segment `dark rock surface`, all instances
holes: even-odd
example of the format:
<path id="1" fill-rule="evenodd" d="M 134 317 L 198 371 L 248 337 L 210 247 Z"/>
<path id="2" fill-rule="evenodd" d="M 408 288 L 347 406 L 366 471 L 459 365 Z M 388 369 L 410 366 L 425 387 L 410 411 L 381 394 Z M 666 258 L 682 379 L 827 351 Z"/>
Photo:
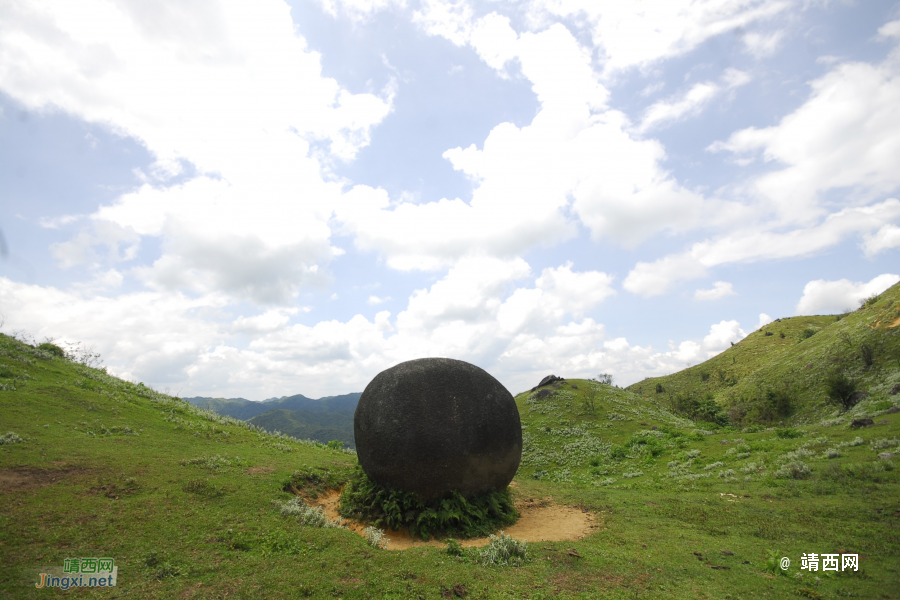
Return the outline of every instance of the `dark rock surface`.
<path id="1" fill-rule="evenodd" d="M 552 384 L 556 382 L 564 382 L 565 379 L 552 374 L 543 378 L 540 383 L 530 391 L 534 391 L 543 386 Z"/>
<path id="2" fill-rule="evenodd" d="M 888 395 L 896 395 L 894 394 L 900 393 L 900 384 L 894 384 L 890 389 L 888 393 L 890 394 Z"/>
<path id="3" fill-rule="evenodd" d="M 854 405 L 869 396 L 869 393 L 865 391 L 856 391 L 851 394 L 850 399 L 850 404 Z"/>
<path id="4" fill-rule="evenodd" d="M 429 500 L 454 490 L 467 497 L 506 488 L 517 471 L 521 459 L 522 437 L 520 417 L 512 395 L 502 384 L 482 369 L 466 362 L 447 358 L 424 358 L 401 363 L 380 373 L 371 381 L 362 394 L 354 416 L 354 431 L 360 465 L 371 479 L 385 487 L 415 493 L 423 500 Z"/>
<path id="5" fill-rule="evenodd" d="M 874 425 L 874 421 L 870 418 L 861 418 L 859 419 L 854 419 L 851 423 L 851 427 L 856 428 L 872 426 Z"/>

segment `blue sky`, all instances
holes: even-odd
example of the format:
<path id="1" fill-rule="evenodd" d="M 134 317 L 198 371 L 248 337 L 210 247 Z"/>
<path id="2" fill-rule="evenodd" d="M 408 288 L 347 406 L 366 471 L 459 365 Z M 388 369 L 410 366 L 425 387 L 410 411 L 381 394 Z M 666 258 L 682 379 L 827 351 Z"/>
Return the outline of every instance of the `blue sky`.
<path id="1" fill-rule="evenodd" d="M 2 331 L 96 348 L 112 373 L 176 393 L 260 399 L 299 392 L 313 397 L 362 390 L 375 374 L 399 362 L 430 355 L 463 359 L 485 368 L 516 394 L 548 374 L 585 378 L 607 371 L 622 385 L 702 362 L 776 317 L 843 312 L 900 280 L 900 3 L 798 0 L 728 0 L 602 3 L 586 0 L 332 0 L 193 2 L 86 0 L 64 4 L 29 0 L 0 7 L 0 227 L 8 250 L 0 262 Z"/>

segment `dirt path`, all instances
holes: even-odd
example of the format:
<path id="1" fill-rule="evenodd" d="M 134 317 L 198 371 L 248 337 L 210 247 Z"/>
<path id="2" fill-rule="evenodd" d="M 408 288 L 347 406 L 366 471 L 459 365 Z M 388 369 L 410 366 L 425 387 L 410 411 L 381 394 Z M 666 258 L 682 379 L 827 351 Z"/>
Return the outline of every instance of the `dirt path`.
<path id="1" fill-rule="evenodd" d="M 520 514 L 520 519 L 513 525 L 504 529 L 505 534 L 528 543 L 576 540 L 583 538 L 600 525 L 598 519 L 592 514 L 579 508 L 553 504 L 549 499 L 539 500 L 527 499 L 516 503 L 516 507 Z M 386 550 L 401 550 L 425 546 L 444 547 L 447 543 L 434 539 L 427 541 L 410 537 L 408 533 L 387 529 L 384 533 L 389 540 Z M 311 503 L 323 508 L 329 518 L 337 520 L 340 491 L 335 491 Z M 464 547 L 481 547 L 489 544 L 489 537 L 460 540 L 460 545 Z M 360 535 L 364 535 L 364 525 L 354 521 L 345 521 L 347 528 Z"/>

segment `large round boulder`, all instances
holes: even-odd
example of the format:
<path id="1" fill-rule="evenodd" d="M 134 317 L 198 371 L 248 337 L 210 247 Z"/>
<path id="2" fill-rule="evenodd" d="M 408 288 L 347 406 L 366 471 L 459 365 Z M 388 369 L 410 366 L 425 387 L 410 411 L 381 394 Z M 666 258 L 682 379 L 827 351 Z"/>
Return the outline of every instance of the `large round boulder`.
<path id="1" fill-rule="evenodd" d="M 504 490 L 516 473 L 521 459 L 522 437 L 520 417 L 513 397 L 500 382 L 480 368 L 466 362 L 447 358 L 424 358 L 401 363 L 378 374 L 362 392 L 354 417 L 355 443 L 360 464 L 369 478 L 387 488 L 414 493 L 424 501 L 439 497 L 453 490 L 467 498 L 495 490 Z"/>

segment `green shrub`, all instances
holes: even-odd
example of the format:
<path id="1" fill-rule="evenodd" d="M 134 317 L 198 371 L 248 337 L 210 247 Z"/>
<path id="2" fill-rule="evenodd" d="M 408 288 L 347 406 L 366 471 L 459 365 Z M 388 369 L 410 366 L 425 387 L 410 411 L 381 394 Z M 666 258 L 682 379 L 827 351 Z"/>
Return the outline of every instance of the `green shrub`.
<path id="1" fill-rule="evenodd" d="M 326 445 L 326 449 L 337 450 L 342 450 L 344 446 L 344 442 L 337 440 L 330 440 Z"/>
<path id="2" fill-rule="evenodd" d="M 801 333 L 801 340 L 804 340 L 809 338 L 816 334 L 818 330 L 814 328 L 810 327 L 806 327 Z"/>
<path id="3" fill-rule="evenodd" d="M 628 456 L 628 450 L 624 446 L 617 444 L 613 444 L 610 448 L 609 455 L 609 459 L 618 461 L 623 459 Z"/>
<path id="4" fill-rule="evenodd" d="M 850 378 L 842 371 L 836 371 L 825 377 L 825 384 L 827 393 L 832 399 L 841 403 L 845 410 L 852 408 L 855 404 L 852 397 L 857 388 L 856 382 Z"/>
<path id="5" fill-rule="evenodd" d="M 870 367 L 874 364 L 875 356 L 875 348 L 871 344 L 863 342 L 859 347 L 859 354 L 866 368 Z"/>
<path id="6" fill-rule="evenodd" d="M 803 436 L 803 432 L 797 429 L 787 427 L 789 428 L 780 428 L 775 430 L 777 437 L 781 439 L 793 439 L 798 438 Z"/>
<path id="7" fill-rule="evenodd" d="M 783 388 L 778 390 L 768 390 L 766 393 L 766 399 L 776 414 L 781 417 L 785 417 L 790 416 L 793 411 L 793 403 L 791 393 Z"/>
<path id="8" fill-rule="evenodd" d="M 860 301 L 860 308 L 868 308 L 872 306 L 879 301 L 881 295 L 875 294 Z"/>
<path id="9" fill-rule="evenodd" d="M 450 538 L 448 538 L 445 551 L 448 555 L 456 557 L 460 557 L 464 555 L 464 550 L 457 540 Z"/>
<path id="10" fill-rule="evenodd" d="M 357 468 L 344 488 L 341 498 L 339 511 L 342 516 L 371 522 L 376 527 L 386 526 L 397 531 L 407 527 L 411 535 L 426 539 L 435 534 L 449 534 L 467 538 L 484 536 L 501 527 L 513 524 L 519 517 L 508 490 L 492 492 L 468 499 L 454 491 L 444 497 L 424 502 L 417 495 L 397 490 L 390 490 L 369 479 L 361 468 Z"/>
<path id="11" fill-rule="evenodd" d="M 57 357 L 61 358 L 65 358 L 65 353 L 63 349 L 56 345 L 51 343 L 43 343 L 36 347 L 37 349 L 45 352 Z"/>

